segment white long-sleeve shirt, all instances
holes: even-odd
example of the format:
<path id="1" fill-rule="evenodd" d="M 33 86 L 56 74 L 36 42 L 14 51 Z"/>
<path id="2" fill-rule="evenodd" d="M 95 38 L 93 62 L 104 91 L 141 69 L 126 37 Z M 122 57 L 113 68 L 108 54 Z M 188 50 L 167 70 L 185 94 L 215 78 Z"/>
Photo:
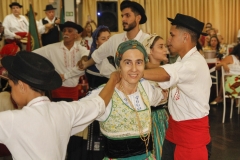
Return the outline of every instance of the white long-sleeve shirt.
<path id="1" fill-rule="evenodd" d="M 80 101 L 68 102 L 51 102 L 48 98 L 43 96 L 34 99 L 29 102 L 23 109 L 10 111 L 0 112 L 0 143 L 5 144 L 10 151 L 12 155 L 14 160 L 65 160 L 67 146 L 70 136 L 75 134 L 85 129 L 96 118 L 100 117 L 104 113 L 105 109 L 105 103 L 101 97 L 97 96 L 89 100 L 85 99 L 81 99 Z"/>
<path id="2" fill-rule="evenodd" d="M 200 53 L 198 52 L 196 47 L 193 47 L 181 60 L 180 56 L 175 64 L 169 64 L 161 66 L 170 76 L 170 81 L 164 82 L 159 83 L 160 87 L 164 89 L 170 88 L 168 107 L 170 113 L 172 117 L 175 121 L 180 121 L 192 119 L 198 119 L 208 115 L 210 110 L 209 103 L 209 99 L 212 82 L 209 71 L 206 61 Z"/>
<path id="3" fill-rule="evenodd" d="M 64 46 L 63 42 L 64 41 L 48 45 L 33 51 L 34 52 L 43 56 L 52 62 L 54 66 L 56 71 L 60 74 L 64 74 L 65 82 L 64 80 L 62 86 L 67 87 L 73 87 L 77 86 L 79 81 L 79 77 L 85 74 L 85 71 L 80 71 L 78 67 L 77 65 L 76 67 L 77 62 L 84 56 L 88 56 L 89 52 L 86 48 L 82 46 L 77 42 L 74 43 L 73 47 L 69 50 Z"/>
<path id="4" fill-rule="evenodd" d="M 20 15 L 20 18 L 15 17 L 13 14 L 10 14 L 5 17 L 2 25 L 4 26 L 4 33 L 5 39 L 15 39 L 13 38 L 17 35 L 14 33 L 19 32 L 28 32 L 29 28 L 29 23 L 28 21 L 24 16 Z"/>

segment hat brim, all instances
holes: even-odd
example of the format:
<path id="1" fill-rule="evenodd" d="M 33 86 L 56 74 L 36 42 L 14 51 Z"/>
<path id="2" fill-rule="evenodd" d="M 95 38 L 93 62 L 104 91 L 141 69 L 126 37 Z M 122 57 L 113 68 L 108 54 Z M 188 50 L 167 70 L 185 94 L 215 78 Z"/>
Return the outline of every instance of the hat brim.
<path id="1" fill-rule="evenodd" d="M 174 25 L 180 25 L 189 29 L 197 33 L 202 35 L 206 36 L 209 34 L 202 32 L 200 32 L 189 26 L 185 23 L 183 23 L 174 19 L 170 18 L 166 18 Z"/>
<path id="2" fill-rule="evenodd" d="M 147 18 L 145 14 L 139 14 L 141 15 L 141 19 L 139 23 L 140 24 L 144 24 L 147 20 Z"/>
<path id="3" fill-rule="evenodd" d="M 58 8 L 52 8 L 50 9 L 46 9 L 42 11 L 56 10 Z"/>
<path id="4" fill-rule="evenodd" d="M 48 83 L 42 84 L 44 83 L 38 84 L 36 83 L 36 79 L 33 78 L 35 77 L 30 77 L 22 73 L 15 71 L 17 70 L 12 69 L 12 64 L 15 58 L 15 56 L 7 56 L 3 58 L 1 62 L 2 62 L 3 67 L 13 76 L 22 81 L 28 84 L 29 86 L 34 87 L 38 89 L 45 90 L 53 90 L 58 88 L 62 85 L 62 81 L 60 76 L 59 75 L 56 71 L 54 71 L 52 77 L 51 76 L 51 81 Z"/>
<path id="5" fill-rule="evenodd" d="M 76 26 L 69 24 L 71 25 L 67 24 L 59 24 L 59 27 L 62 32 L 64 28 L 69 27 L 76 29 L 78 32 L 79 33 L 83 32 L 83 28 L 81 27 Z"/>
<path id="6" fill-rule="evenodd" d="M 8 6 L 11 8 L 14 6 L 19 6 L 17 7 L 21 8 L 24 6 L 17 4 L 13 4 L 12 6 L 12 4 Z"/>

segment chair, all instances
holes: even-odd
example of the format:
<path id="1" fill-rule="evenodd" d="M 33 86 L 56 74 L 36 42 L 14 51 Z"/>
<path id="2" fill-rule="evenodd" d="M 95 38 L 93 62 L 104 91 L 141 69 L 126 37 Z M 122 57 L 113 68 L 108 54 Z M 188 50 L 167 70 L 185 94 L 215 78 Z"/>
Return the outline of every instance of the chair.
<path id="1" fill-rule="evenodd" d="M 226 73 L 223 68 L 222 66 L 221 68 L 222 76 L 221 80 L 222 80 L 223 96 L 223 114 L 222 123 L 226 122 L 225 121 L 226 107 L 226 98 L 231 98 L 231 103 L 230 116 L 230 120 L 232 117 L 233 108 L 234 100 L 235 98 L 234 98 L 229 94 L 226 93 L 225 82 L 226 77 L 229 76 L 240 76 L 240 74 L 236 74 Z M 240 96 L 238 93 L 238 97 L 237 95 L 236 99 L 237 97 L 240 102 Z M 240 107 L 238 107 L 238 114 L 240 114 Z"/>
<path id="2" fill-rule="evenodd" d="M 212 74 L 214 75 L 211 74 L 212 81 L 213 82 L 211 83 L 216 85 L 216 96 L 218 96 L 218 71 L 216 69 L 217 62 L 217 58 L 213 58 L 209 59 L 205 59 L 208 65 L 209 65 L 209 69 L 210 73 L 214 73 Z M 214 67 L 211 68 L 211 64 L 214 64 Z"/>

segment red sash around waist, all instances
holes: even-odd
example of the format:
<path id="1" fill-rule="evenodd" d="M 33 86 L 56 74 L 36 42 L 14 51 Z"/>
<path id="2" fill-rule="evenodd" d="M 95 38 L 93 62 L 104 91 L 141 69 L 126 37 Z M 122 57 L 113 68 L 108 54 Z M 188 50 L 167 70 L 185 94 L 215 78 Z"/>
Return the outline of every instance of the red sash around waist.
<path id="1" fill-rule="evenodd" d="M 78 100 L 78 86 L 74 87 L 63 87 L 63 86 L 59 88 L 52 91 L 52 98 L 70 98 L 74 100 Z"/>
<path id="2" fill-rule="evenodd" d="M 16 39 L 5 39 L 7 43 L 17 43 L 17 44 L 21 42 L 23 43 L 27 43 L 27 38 L 28 32 L 16 32 L 15 34 L 21 37 L 21 39 L 20 40 Z"/>
<path id="3" fill-rule="evenodd" d="M 172 119 L 171 115 L 169 118 L 169 127 L 166 134 L 166 139 L 176 144 L 176 146 L 174 154 L 174 160 L 207 160 L 208 158 L 208 152 L 206 146 L 210 141 L 209 125 L 208 116 L 202 117 L 204 118 L 190 120 L 180 121 L 179 122 Z"/>

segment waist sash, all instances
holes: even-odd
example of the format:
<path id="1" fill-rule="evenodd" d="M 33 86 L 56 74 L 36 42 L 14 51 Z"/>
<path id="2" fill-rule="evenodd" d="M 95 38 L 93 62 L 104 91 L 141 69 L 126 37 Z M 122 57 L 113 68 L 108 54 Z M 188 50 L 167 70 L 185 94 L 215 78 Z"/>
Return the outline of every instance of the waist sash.
<path id="1" fill-rule="evenodd" d="M 106 138 L 105 151 L 105 155 L 109 158 L 123 158 L 130 157 L 143 154 L 146 154 L 146 147 L 144 141 L 141 140 L 141 138 L 137 138 L 118 140 L 114 140 Z M 150 136 L 148 147 L 148 152 L 150 152 L 152 150 L 153 146 L 152 141 L 152 137 Z"/>
<path id="2" fill-rule="evenodd" d="M 209 124 L 208 120 L 208 116 L 199 119 L 195 119 L 182 121 L 177 121 L 173 120 L 171 116 L 169 118 L 169 127 L 166 134 L 166 139 L 176 144 L 176 146 L 174 154 L 174 158 L 175 160 L 196 159 L 207 160 L 208 158 L 208 154 L 206 146 L 210 141 Z"/>

